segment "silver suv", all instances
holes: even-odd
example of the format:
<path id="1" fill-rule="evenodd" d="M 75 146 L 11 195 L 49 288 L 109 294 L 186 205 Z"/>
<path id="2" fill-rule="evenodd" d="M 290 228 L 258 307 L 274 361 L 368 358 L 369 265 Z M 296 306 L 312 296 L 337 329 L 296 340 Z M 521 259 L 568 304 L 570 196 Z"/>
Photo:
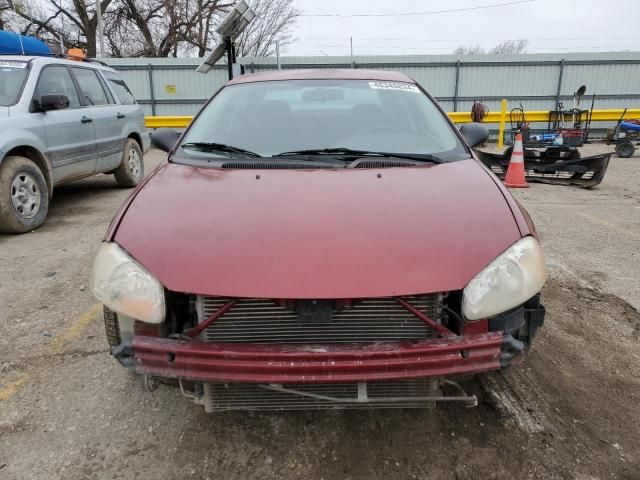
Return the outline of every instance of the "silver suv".
<path id="1" fill-rule="evenodd" d="M 150 142 L 144 126 L 144 115 L 124 81 L 112 68 L 96 62 L 78 61 L 38 56 L 0 56 L 0 233 L 21 233 L 29 231 L 41 225 L 46 217 L 53 188 L 58 185 L 99 173 L 113 174 L 121 187 L 135 187 L 144 178 L 143 153 L 149 149 Z"/>

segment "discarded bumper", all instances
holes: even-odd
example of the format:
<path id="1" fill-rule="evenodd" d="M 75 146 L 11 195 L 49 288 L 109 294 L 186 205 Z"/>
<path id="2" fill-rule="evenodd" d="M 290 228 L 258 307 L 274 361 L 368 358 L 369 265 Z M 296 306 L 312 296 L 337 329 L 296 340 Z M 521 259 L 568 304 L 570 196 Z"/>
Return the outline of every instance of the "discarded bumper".
<path id="1" fill-rule="evenodd" d="M 576 158 L 577 152 L 573 150 L 561 150 L 547 149 L 546 151 L 532 150 L 525 150 L 525 156 L 524 160 L 526 181 L 564 185 L 576 185 L 582 187 L 592 187 L 601 183 L 604 177 L 612 154 L 608 153 L 582 158 Z M 509 163 L 511 149 L 507 149 L 504 154 L 476 150 L 478 158 L 500 178 L 504 179 Z"/>
<path id="2" fill-rule="evenodd" d="M 488 332 L 413 342 L 368 344 L 364 345 L 257 345 L 203 342 L 198 340 L 191 341 L 143 336 L 135 336 L 132 345 L 136 372 L 151 376 L 185 379 L 206 382 L 228 382 L 284 384 L 291 383 L 333 383 L 377 381 L 435 377 L 475 373 L 499 369 L 504 332 Z"/>

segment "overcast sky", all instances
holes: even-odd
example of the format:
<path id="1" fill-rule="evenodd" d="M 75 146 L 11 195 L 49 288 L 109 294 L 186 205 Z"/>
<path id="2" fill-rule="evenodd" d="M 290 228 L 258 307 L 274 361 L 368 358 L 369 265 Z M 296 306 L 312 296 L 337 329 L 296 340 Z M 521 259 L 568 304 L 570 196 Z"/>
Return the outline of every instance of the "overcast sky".
<path id="1" fill-rule="evenodd" d="M 525 39 L 530 42 L 527 51 L 531 53 L 584 51 L 640 51 L 640 0 L 527 0 L 511 5 L 465 11 L 418 15 L 417 13 L 470 8 L 514 2 L 519 0 L 392 0 L 293 0 L 304 16 L 299 17 L 294 33 L 297 40 L 287 50 L 286 55 L 349 55 L 349 37 L 353 37 L 354 55 L 411 54 L 450 54 L 458 45 L 479 45 L 491 47 L 505 39 Z M 369 15 L 388 14 L 410 14 L 394 16 L 347 16 L 363 14 Z M 312 15 L 346 15 L 342 16 L 316 16 Z"/>

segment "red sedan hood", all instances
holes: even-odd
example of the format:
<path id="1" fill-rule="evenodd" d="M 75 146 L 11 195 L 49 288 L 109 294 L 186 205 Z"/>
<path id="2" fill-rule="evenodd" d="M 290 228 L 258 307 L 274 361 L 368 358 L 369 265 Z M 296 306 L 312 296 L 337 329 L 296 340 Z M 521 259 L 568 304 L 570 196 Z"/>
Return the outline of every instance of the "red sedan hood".
<path id="1" fill-rule="evenodd" d="M 372 169 L 308 170 L 226 170 L 199 168 L 169 163 L 158 171 L 139 191 L 121 220 L 112 238 L 172 291 L 227 296 L 274 298 L 357 298 L 414 294 L 461 289 L 485 266 L 521 236 L 513 215 L 503 195 L 489 175 L 473 159 L 428 167 Z"/>

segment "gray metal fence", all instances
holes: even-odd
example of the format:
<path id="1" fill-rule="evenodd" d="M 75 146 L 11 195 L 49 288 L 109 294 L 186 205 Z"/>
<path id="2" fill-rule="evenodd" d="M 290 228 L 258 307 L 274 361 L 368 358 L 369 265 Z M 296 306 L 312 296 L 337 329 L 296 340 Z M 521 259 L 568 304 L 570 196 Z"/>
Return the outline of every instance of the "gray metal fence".
<path id="1" fill-rule="evenodd" d="M 570 106 L 574 91 L 582 85 L 587 85 L 587 97 L 583 100 L 585 107 L 589 108 L 592 92 L 597 94 L 595 109 L 634 107 L 640 106 L 640 52 L 606 53 L 538 54 L 462 56 L 444 55 L 434 56 L 318 57 L 281 57 L 281 69 L 310 68 L 367 68 L 400 71 L 415 79 L 434 95 L 446 111 L 469 111 L 474 100 L 482 100 L 492 111 L 499 110 L 501 98 L 508 98 L 510 108 L 523 104 L 525 110 L 551 110 L 559 100 Z M 107 63 L 119 70 L 148 115 L 190 115 L 196 112 L 201 104 L 225 83 L 227 77 L 226 64 L 217 65 L 207 76 L 194 71 L 201 59 L 147 58 L 107 59 Z M 247 73 L 278 69 L 275 58 L 244 58 L 240 60 Z"/>

